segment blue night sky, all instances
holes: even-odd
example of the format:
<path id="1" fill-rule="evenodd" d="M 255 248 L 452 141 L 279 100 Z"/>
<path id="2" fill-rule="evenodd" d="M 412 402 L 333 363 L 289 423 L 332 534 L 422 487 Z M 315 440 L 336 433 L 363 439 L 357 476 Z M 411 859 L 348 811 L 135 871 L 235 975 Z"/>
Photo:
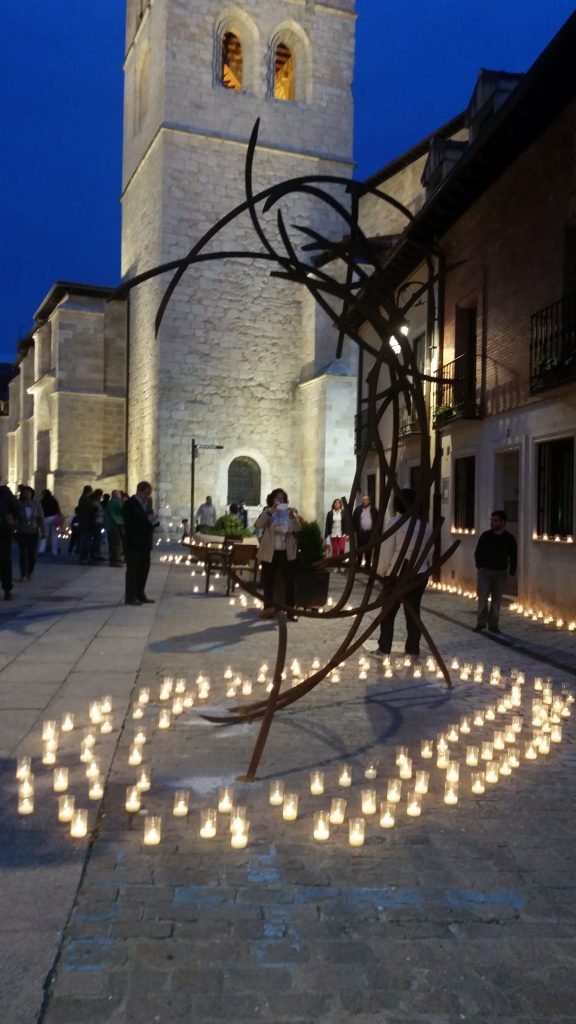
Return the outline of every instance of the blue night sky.
<path id="1" fill-rule="evenodd" d="M 2 308 L 0 359 L 14 359 L 16 341 L 33 327 L 33 314 L 56 279 L 103 285 L 117 284 L 119 275 L 124 3 L 120 0 L 29 0 L 3 0 L 3 53 L 0 68 L 0 92 L 3 108 L 2 155 L 0 159 L 0 222 L 4 231 L 0 253 L 0 293 Z M 358 20 L 355 86 L 357 177 L 366 177 L 466 107 L 480 67 L 525 72 L 574 10 L 574 0 L 414 0 L 357 0 Z"/>

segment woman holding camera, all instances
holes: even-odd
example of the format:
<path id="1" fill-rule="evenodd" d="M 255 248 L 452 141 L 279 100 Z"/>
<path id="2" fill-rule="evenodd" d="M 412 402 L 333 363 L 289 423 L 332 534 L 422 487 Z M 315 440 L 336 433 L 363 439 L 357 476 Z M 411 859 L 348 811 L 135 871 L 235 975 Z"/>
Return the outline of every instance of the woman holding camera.
<path id="1" fill-rule="evenodd" d="M 263 530 L 258 551 L 258 558 L 262 565 L 262 584 L 264 595 L 264 607 L 260 613 L 260 617 L 266 619 L 274 618 L 274 590 L 276 579 L 281 578 L 284 584 L 285 594 L 285 603 L 289 606 L 294 606 L 294 565 L 297 554 L 297 543 L 296 534 L 300 529 L 301 521 L 296 509 L 289 506 L 287 493 L 281 488 L 276 488 L 267 497 L 267 506 L 254 523 L 255 529 Z M 288 620 L 297 621 L 295 614 L 288 614 Z"/>

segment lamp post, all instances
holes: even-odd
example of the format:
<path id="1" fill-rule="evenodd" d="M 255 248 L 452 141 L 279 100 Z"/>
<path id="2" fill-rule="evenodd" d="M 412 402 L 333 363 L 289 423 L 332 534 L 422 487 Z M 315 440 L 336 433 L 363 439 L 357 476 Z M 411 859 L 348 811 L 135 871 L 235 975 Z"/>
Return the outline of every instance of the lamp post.
<path id="1" fill-rule="evenodd" d="M 190 490 L 190 531 L 193 532 L 195 509 L 195 465 L 197 452 L 202 449 L 205 450 L 223 450 L 224 446 L 216 444 L 197 444 L 195 438 L 192 438 L 191 445 L 191 467 Z"/>

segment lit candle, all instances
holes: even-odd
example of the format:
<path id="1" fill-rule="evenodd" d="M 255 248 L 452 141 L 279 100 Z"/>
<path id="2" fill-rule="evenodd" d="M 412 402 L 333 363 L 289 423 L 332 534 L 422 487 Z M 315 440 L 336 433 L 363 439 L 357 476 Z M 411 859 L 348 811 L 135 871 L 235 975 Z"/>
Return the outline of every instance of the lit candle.
<path id="1" fill-rule="evenodd" d="M 540 754 L 545 755 L 550 754 L 550 739 L 549 735 L 541 735 L 540 741 L 538 749 Z"/>
<path id="2" fill-rule="evenodd" d="M 242 682 L 241 692 L 243 696 L 248 696 L 252 694 L 253 690 L 253 686 L 251 680 L 247 679 Z"/>
<path id="3" fill-rule="evenodd" d="M 284 794 L 284 782 L 278 779 L 274 779 L 270 781 L 269 800 L 270 805 L 275 806 L 280 806 L 283 804 Z"/>
<path id="4" fill-rule="evenodd" d="M 550 738 L 552 742 L 557 743 L 562 741 L 562 724 L 554 724 L 551 728 Z"/>
<path id="5" fill-rule="evenodd" d="M 395 821 L 395 803 L 386 801 L 380 803 L 380 816 L 379 823 L 382 828 L 390 828 L 394 827 Z"/>
<path id="6" fill-rule="evenodd" d="M 345 764 L 341 767 L 338 778 L 338 783 L 340 787 L 347 788 L 352 785 L 352 770 L 350 764 Z"/>
<path id="7" fill-rule="evenodd" d="M 209 808 L 211 809 L 205 809 L 200 812 L 200 828 L 199 833 L 201 838 L 206 839 L 212 839 L 216 836 L 217 826 L 217 810 Z"/>
<path id="8" fill-rule="evenodd" d="M 172 693 L 173 685 L 174 681 L 172 677 L 164 677 L 163 681 L 160 688 L 159 697 L 160 700 L 165 701 L 169 699 Z"/>
<path id="9" fill-rule="evenodd" d="M 112 732 L 113 728 L 113 723 L 111 715 L 107 715 L 103 720 L 101 725 L 100 730 L 102 734 L 108 734 Z"/>
<path id="10" fill-rule="evenodd" d="M 479 762 L 479 753 L 480 755 L 479 747 L 474 745 L 469 745 L 466 749 L 466 764 L 470 766 L 477 766 Z"/>
<path id="11" fill-rule="evenodd" d="M 415 792 L 421 795 L 427 794 L 429 786 L 429 772 L 424 770 L 420 770 L 416 772 L 415 779 Z"/>
<path id="12" fill-rule="evenodd" d="M 448 805 L 455 805 L 458 801 L 458 783 L 445 781 L 444 802 Z"/>
<path id="13" fill-rule="evenodd" d="M 100 758 L 93 757 L 86 769 L 86 778 L 90 780 L 97 778 L 100 774 Z"/>
<path id="14" fill-rule="evenodd" d="M 184 699 L 180 696 L 174 696 L 172 703 L 172 713 L 174 716 L 178 716 L 183 713 L 184 709 Z"/>
<path id="15" fill-rule="evenodd" d="M 511 726 L 515 733 L 521 733 L 523 725 L 523 720 L 521 716 L 513 716 Z"/>
<path id="16" fill-rule="evenodd" d="M 365 823 L 364 818 L 358 817 L 349 819 L 349 844 L 355 847 L 359 847 L 364 844 L 365 836 Z"/>
<path id="17" fill-rule="evenodd" d="M 233 849 L 243 849 L 247 846 L 249 834 L 249 821 L 243 821 L 243 828 L 231 832 L 230 842 Z"/>
<path id="18" fill-rule="evenodd" d="M 449 748 L 447 737 L 444 733 L 439 733 L 437 739 L 436 748 L 438 754 L 447 753 Z"/>
<path id="19" fill-rule="evenodd" d="M 430 739 L 424 739 L 421 743 L 421 757 L 425 759 L 429 759 L 433 757 L 434 753 L 434 742 Z"/>
<path id="20" fill-rule="evenodd" d="M 511 747 L 508 751 L 508 759 L 509 763 L 512 768 L 518 768 L 520 765 L 520 751 L 518 747 Z"/>
<path id="21" fill-rule="evenodd" d="M 34 812 L 34 799 L 33 795 L 27 796 L 19 795 L 18 800 L 18 813 L 21 815 L 28 815 Z"/>
<path id="22" fill-rule="evenodd" d="M 44 721 L 42 729 L 42 741 L 48 741 L 57 739 L 58 735 L 57 723 L 53 720 Z"/>
<path id="23" fill-rule="evenodd" d="M 377 798 L 375 789 L 361 789 L 361 807 L 363 815 L 371 815 L 376 813 L 377 807 Z"/>
<path id="24" fill-rule="evenodd" d="M 538 755 L 535 743 L 532 740 L 525 743 L 524 753 L 525 759 L 530 760 L 535 760 Z"/>
<path id="25" fill-rule="evenodd" d="M 481 745 L 481 756 L 480 754 L 482 760 L 490 761 L 493 756 L 493 743 L 489 741 L 483 741 Z"/>
<path id="26" fill-rule="evenodd" d="M 459 771 L 460 769 L 459 762 L 455 761 L 450 761 L 447 767 L 446 772 L 446 780 L 450 782 L 459 782 Z"/>
<path id="27" fill-rule="evenodd" d="M 147 687 L 143 687 L 139 689 L 138 700 L 139 705 L 145 705 L 149 703 L 150 695 L 150 689 Z"/>
<path id="28" fill-rule="evenodd" d="M 16 776 L 17 779 L 22 780 L 29 778 L 32 774 L 31 768 L 32 760 L 30 756 L 23 755 L 18 757 L 17 761 Z"/>
<path id="29" fill-rule="evenodd" d="M 100 725 L 102 720 L 101 702 L 96 701 L 89 704 L 89 716 L 90 720 L 93 725 Z"/>
<path id="30" fill-rule="evenodd" d="M 90 785 L 88 794 L 90 799 L 94 800 L 102 798 L 104 793 L 103 784 L 100 776 L 99 776 L 92 779 Z"/>
<path id="31" fill-rule="evenodd" d="M 55 764 L 58 745 L 56 740 L 49 740 L 44 743 L 42 759 L 42 763 L 46 765 L 51 765 Z"/>
<path id="32" fill-rule="evenodd" d="M 330 834 L 330 829 L 329 825 L 330 821 L 330 816 L 328 811 L 316 811 L 314 815 L 313 836 L 316 841 L 323 842 L 328 841 Z"/>
<path id="33" fill-rule="evenodd" d="M 485 792 L 485 773 L 482 771 L 475 771 L 471 773 L 471 791 L 476 794 L 481 794 Z"/>
<path id="34" fill-rule="evenodd" d="M 461 734 L 469 734 L 471 729 L 471 724 L 469 716 L 463 716 L 460 720 L 459 730 Z"/>
<path id="35" fill-rule="evenodd" d="M 491 721 L 495 719 L 496 715 L 496 710 L 494 706 L 487 706 L 485 710 L 485 718 L 487 721 Z"/>
<path id="36" fill-rule="evenodd" d="M 343 824 L 345 817 L 345 812 L 347 803 L 346 799 L 340 798 L 332 798 L 329 819 L 332 824 L 338 825 Z"/>
<path id="37" fill-rule="evenodd" d="M 192 691 L 188 690 L 185 694 L 183 698 L 183 705 L 185 709 L 189 709 L 189 708 L 193 707 L 195 699 L 195 695 Z"/>
<path id="38" fill-rule="evenodd" d="M 60 796 L 58 802 L 58 820 L 61 822 L 71 822 L 73 816 L 75 805 L 75 796 L 68 794 Z"/>
<path id="39" fill-rule="evenodd" d="M 174 691 L 175 693 L 180 695 L 184 694 L 186 690 L 186 686 L 187 682 L 185 677 L 178 677 L 175 682 Z"/>
<path id="40" fill-rule="evenodd" d="M 176 790 L 174 794 L 173 809 L 173 816 L 178 817 L 186 817 L 189 812 L 189 805 L 190 793 L 186 790 Z"/>
<path id="41" fill-rule="evenodd" d="M 88 811 L 80 808 L 74 808 L 70 824 L 70 835 L 74 838 L 82 838 L 86 836 L 88 828 Z"/>
<path id="42" fill-rule="evenodd" d="M 366 767 L 364 771 L 364 777 L 369 780 L 373 780 L 376 779 L 378 772 L 378 767 L 376 762 L 370 762 Z"/>
<path id="43" fill-rule="evenodd" d="M 225 679 L 230 679 L 233 677 L 233 673 L 232 668 L 228 666 L 225 671 L 223 677 Z M 262 668 L 260 671 L 262 672 Z"/>
<path id="44" fill-rule="evenodd" d="M 100 706 L 102 715 L 109 715 L 112 711 L 112 697 L 106 694 L 101 700 Z"/>
<path id="45" fill-rule="evenodd" d="M 486 782 L 493 784 L 498 782 L 499 776 L 499 762 L 491 760 L 486 763 L 486 773 L 485 771 Z"/>
<path id="46" fill-rule="evenodd" d="M 53 778 L 53 788 L 54 792 L 65 792 L 68 787 L 68 780 L 69 772 L 67 767 L 59 767 L 54 769 Z"/>
<path id="47" fill-rule="evenodd" d="M 234 801 L 234 793 L 232 788 L 228 787 L 224 787 L 219 790 L 218 807 L 218 811 L 221 813 L 231 813 Z"/>
<path id="48" fill-rule="evenodd" d="M 283 808 L 282 815 L 284 820 L 289 821 L 297 820 L 298 815 L 298 806 L 299 798 L 297 793 L 285 793 L 283 801 Z"/>
<path id="49" fill-rule="evenodd" d="M 144 823 L 144 844 L 148 846 L 154 846 L 159 844 L 161 840 L 161 816 L 146 816 Z"/>
<path id="50" fill-rule="evenodd" d="M 247 808 L 244 806 L 236 805 L 231 808 L 229 830 L 232 833 L 241 831 L 245 828 L 247 821 Z"/>
<path id="51" fill-rule="evenodd" d="M 459 727 L 455 724 L 451 724 L 448 728 L 446 737 L 449 742 L 457 742 L 459 738 Z"/>
<path id="52" fill-rule="evenodd" d="M 161 709 L 159 713 L 159 717 L 158 724 L 159 729 L 169 729 L 171 722 L 171 712 L 166 709 Z"/>
<path id="53" fill-rule="evenodd" d="M 310 793 L 313 795 L 322 795 L 324 792 L 324 773 L 321 771 L 314 771 L 310 773 Z"/>
<path id="54" fill-rule="evenodd" d="M 480 711 L 475 711 L 473 718 L 473 724 L 476 726 L 484 726 L 484 713 Z"/>
<path id="55" fill-rule="evenodd" d="M 96 741 L 95 730 L 91 727 L 84 731 L 83 738 L 81 742 L 81 746 L 87 748 L 94 748 Z"/>
<path id="56" fill-rule="evenodd" d="M 397 766 L 401 766 L 409 754 L 409 748 L 406 746 L 397 746 L 396 753 L 395 762 Z"/>
<path id="57" fill-rule="evenodd" d="M 500 776 L 508 776 L 512 774 L 512 767 L 510 763 L 509 756 L 506 754 L 502 754 L 499 760 L 499 772 Z"/>
<path id="58" fill-rule="evenodd" d="M 422 804 L 422 798 L 415 788 L 413 789 L 409 789 L 407 793 L 407 815 L 413 817 L 421 816 Z"/>
<path id="59" fill-rule="evenodd" d="M 141 807 L 141 803 L 140 788 L 136 785 L 132 786 L 128 786 L 126 790 L 125 809 L 130 813 L 137 813 Z"/>
<path id="60" fill-rule="evenodd" d="M 398 778 L 392 778 L 388 780 L 387 789 L 387 801 L 393 803 L 397 803 L 401 800 L 402 781 Z"/>
<path id="61" fill-rule="evenodd" d="M 437 767 L 441 769 L 446 769 L 450 762 L 450 756 L 448 751 L 443 752 L 439 752 L 437 756 L 436 763 Z"/>
<path id="62" fill-rule="evenodd" d="M 412 776 L 412 758 L 406 757 L 399 767 L 399 774 L 400 778 L 405 779 L 410 779 Z"/>
<path id="63" fill-rule="evenodd" d="M 140 792 L 145 792 L 150 790 L 151 786 L 151 777 L 150 770 L 147 766 L 142 766 L 137 779 L 136 784 Z"/>
<path id="64" fill-rule="evenodd" d="M 66 713 L 63 717 L 61 727 L 62 732 L 69 732 L 73 730 L 75 722 L 75 717 L 73 713 Z"/>

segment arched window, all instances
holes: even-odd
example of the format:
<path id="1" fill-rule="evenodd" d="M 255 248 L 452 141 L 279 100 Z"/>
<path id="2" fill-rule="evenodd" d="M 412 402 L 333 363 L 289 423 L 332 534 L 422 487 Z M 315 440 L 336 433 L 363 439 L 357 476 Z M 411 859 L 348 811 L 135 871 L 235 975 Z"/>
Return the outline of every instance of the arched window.
<path id="1" fill-rule="evenodd" d="M 230 464 L 228 472 L 228 504 L 232 502 L 238 503 L 242 502 L 246 505 L 260 505 L 261 479 L 260 467 L 254 460 L 246 456 L 241 456 L 233 460 Z"/>
<path id="2" fill-rule="evenodd" d="M 243 65 L 242 46 L 240 38 L 233 32 L 228 31 L 223 34 L 222 43 L 221 84 L 226 88 L 234 90 L 241 90 L 243 83 Z"/>
<path id="3" fill-rule="evenodd" d="M 274 98 L 278 100 L 291 101 L 295 100 L 295 65 L 293 51 L 283 42 L 279 42 L 276 47 L 275 52 L 274 75 Z"/>

